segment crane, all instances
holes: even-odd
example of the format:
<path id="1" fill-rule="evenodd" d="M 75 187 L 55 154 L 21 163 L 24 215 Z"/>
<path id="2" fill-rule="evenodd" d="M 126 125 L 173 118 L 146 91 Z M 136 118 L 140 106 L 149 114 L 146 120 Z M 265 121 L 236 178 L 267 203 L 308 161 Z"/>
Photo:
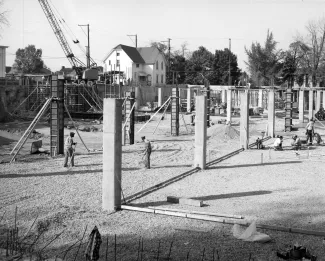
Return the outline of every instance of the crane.
<path id="1" fill-rule="evenodd" d="M 98 78 L 98 70 L 95 68 L 90 68 L 84 69 L 87 67 L 86 66 L 81 60 L 74 56 L 74 55 L 63 33 L 55 15 L 54 14 L 47 0 L 38 0 L 43 10 L 45 15 L 49 22 L 51 27 L 65 54 L 73 68 L 76 72 L 78 79 L 90 80 L 97 80 Z M 78 42 L 73 41 L 76 43 Z"/>

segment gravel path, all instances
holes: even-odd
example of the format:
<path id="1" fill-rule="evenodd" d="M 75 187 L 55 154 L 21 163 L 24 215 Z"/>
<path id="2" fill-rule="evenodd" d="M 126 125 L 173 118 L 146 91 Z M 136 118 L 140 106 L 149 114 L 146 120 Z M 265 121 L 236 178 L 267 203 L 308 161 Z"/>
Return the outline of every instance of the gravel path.
<path id="1" fill-rule="evenodd" d="M 62 167 L 63 157 L 51 159 L 43 156 L 35 156 L 20 160 L 13 164 L 0 164 L 0 218 L 5 215 L 0 225 L 13 226 L 15 208 L 18 207 L 18 225 L 25 232 L 37 216 L 39 225 L 49 220 L 49 227 L 43 238 L 39 243 L 39 247 L 61 230 L 65 233 L 48 248 L 48 254 L 53 255 L 63 250 L 82 236 L 85 226 L 88 225 L 88 235 L 92 226 L 97 225 L 103 237 L 102 252 L 102 261 L 105 255 L 107 239 L 109 244 L 108 256 L 112 259 L 114 255 L 114 235 L 117 234 L 117 250 L 118 260 L 137 260 L 139 238 L 142 237 L 144 245 L 143 260 L 156 260 L 158 245 L 160 244 L 159 260 L 167 260 L 171 248 L 171 260 L 185 260 L 189 252 L 190 260 L 201 260 L 204 254 L 206 260 L 212 260 L 213 249 L 217 261 L 217 249 L 221 260 L 248 260 L 250 254 L 257 260 L 278 260 L 275 254 L 276 248 L 297 242 L 310 248 L 323 261 L 325 256 L 322 238 L 261 229 L 273 238 L 273 242 L 266 244 L 243 242 L 233 238 L 230 225 L 129 211 L 107 213 L 101 210 L 102 155 L 99 151 L 86 155 L 80 145 L 76 159 L 76 167 L 68 169 Z M 325 185 L 323 180 L 325 147 L 321 146 L 313 146 L 310 150 L 311 156 L 307 158 L 307 150 L 302 150 L 298 158 L 293 151 L 276 152 L 272 150 L 269 158 L 269 150 L 249 150 L 194 174 L 132 202 L 136 206 L 157 206 L 211 212 L 243 215 L 247 220 L 265 224 L 286 226 L 325 231 L 325 221 L 324 204 Z M 182 124 L 179 138 L 168 135 L 170 119 L 163 120 L 154 136 L 152 133 L 158 121 L 152 122 L 136 136 L 136 141 L 140 141 L 140 136 L 145 135 L 153 142 L 152 169 L 144 170 L 141 161 L 142 143 L 123 147 L 122 183 L 123 195 L 127 197 L 182 173 L 192 169 L 194 143 L 193 138 L 194 128 L 188 125 L 188 131 Z M 229 138 L 225 133 L 225 125 L 218 124 L 210 128 L 207 148 L 210 161 L 239 148 L 239 137 Z M 165 198 L 169 195 L 203 200 L 205 205 L 201 208 L 167 203 Z M 252 118 L 250 122 L 251 143 L 265 130 L 266 122 L 265 118 Z M 85 142 L 98 149 L 102 140 L 102 133 L 82 133 Z M 276 122 L 276 132 L 285 136 L 285 145 L 289 145 L 291 133 L 283 133 L 283 120 L 279 118 Z M 67 256 L 72 259 L 75 251 L 71 251 Z M 303 135 L 303 130 L 299 130 L 297 135 Z M 239 125 L 235 124 L 233 128 L 239 130 Z M 263 164 L 261 164 L 261 153 L 263 153 Z M 142 126 L 137 124 L 136 131 Z M 272 144 L 272 139 L 265 144 Z M 37 233 L 35 225 L 33 232 Z M 235 123 L 240 119 L 234 118 Z"/>

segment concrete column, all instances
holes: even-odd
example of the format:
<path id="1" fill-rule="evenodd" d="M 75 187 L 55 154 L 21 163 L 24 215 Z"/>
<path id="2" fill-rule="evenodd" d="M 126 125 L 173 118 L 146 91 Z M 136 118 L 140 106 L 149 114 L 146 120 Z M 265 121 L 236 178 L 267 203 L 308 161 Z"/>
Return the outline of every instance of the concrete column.
<path id="1" fill-rule="evenodd" d="M 162 106 L 163 102 L 163 97 L 162 88 L 158 88 L 158 107 Z"/>
<path id="2" fill-rule="evenodd" d="M 136 102 L 135 109 L 139 109 L 142 103 L 141 94 L 140 87 L 135 87 L 135 96 Z"/>
<path id="3" fill-rule="evenodd" d="M 232 108 L 232 90 L 227 90 L 227 122 L 231 123 L 229 122 L 231 122 Z"/>
<path id="4" fill-rule="evenodd" d="M 122 107 L 123 99 L 104 99 L 103 118 L 103 165 L 102 188 L 102 206 L 103 210 L 112 211 L 119 209 L 121 205 L 121 176 L 122 154 Z"/>
<path id="5" fill-rule="evenodd" d="M 227 102 L 226 101 L 226 90 L 222 90 L 221 93 L 222 104 L 223 103 Z"/>
<path id="6" fill-rule="evenodd" d="M 323 95 L 322 104 L 323 109 L 325 109 L 325 91 L 323 91 Z"/>
<path id="7" fill-rule="evenodd" d="M 191 107 L 192 93 L 191 88 L 188 88 L 187 91 L 187 112 L 190 112 L 191 111 Z"/>
<path id="8" fill-rule="evenodd" d="M 264 108 L 263 107 L 263 90 L 261 89 L 259 89 L 258 94 L 258 107 Z"/>
<path id="9" fill-rule="evenodd" d="M 321 106 L 321 95 L 322 91 L 318 90 L 316 92 L 317 96 L 316 97 L 316 105 L 315 112 L 316 114 L 319 110 Z"/>
<path id="10" fill-rule="evenodd" d="M 275 135 L 275 94 L 274 90 L 270 89 L 268 95 L 268 135 L 272 137 L 276 136 Z"/>
<path id="11" fill-rule="evenodd" d="M 248 149 L 249 137 L 249 94 L 248 90 L 246 90 L 240 92 L 240 147 L 243 147 L 244 149 Z"/>
<path id="12" fill-rule="evenodd" d="M 313 118 L 313 113 L 314 115 L 313 110 L 313 101 L 314 95 L 313 90 L 310 90 L 309 93 L 309 113 L 308 115 L 309 119 Z"/>
<path id="13" fill-rule="evenodd" d="M 303 123 L 304 121 L 304 100 L 305 102 L 304 95 L 304 90 L 300 90 L 299 93 L 299 123 Z"/>
<path id="14" fill-rule="evenodd" d="M 207 101 L 206 96 L 197 96 L 196 98 L 196 102 L 195 106 L 196 106 L 195 128 L 195 143 L 194 166 L 196 167 L 200 167 L 201 169 L 205 169 L 206 165 L 206 144 L 207 126 L 206 121 L 207 123 Z"/>

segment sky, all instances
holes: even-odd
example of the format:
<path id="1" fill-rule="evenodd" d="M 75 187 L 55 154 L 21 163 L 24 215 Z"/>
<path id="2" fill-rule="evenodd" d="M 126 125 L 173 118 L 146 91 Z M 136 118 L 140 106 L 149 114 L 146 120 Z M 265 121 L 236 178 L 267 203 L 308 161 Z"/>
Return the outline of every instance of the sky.
<path id="1" fill-rule="evenodd" d="M 63 32 L 75 56 L 86 62 L 85 54 L 72 40 L 79 39 L 82 49 L 87 45 L 86 28 L 77 25 L 90 24 L 90 55 L 100 66 L 106 54 L 113 48 L 119 44 L 135 46 L 134 37 L 126 36 L 138 34 L 138 47 L 149 46 L 151 41 L 166 41 L 171 38 L 171 51 L 181 49 L 181 44 L 186 42 L 188 51 L 196 51 L 199 46 L 203 46 L 213 53 L 217 50 L 222 50 L 229 47 L 229 39 L 231 39 L 231 51 L 237 55 L 239 66 L 243 71 L 247 70 L 245 62 L 247 58 L 245 51 L 245 46 L 249 48 L 255 42 L 264 43 L 269 29 L 278 43 L 278 48 L 287 49 L 297 34 L 306 35 L 306 26 L 309 21 L 323 18 L 325 11 L 325 0 L 167 0 L 161 1 L 143 0 L 47 0 L 59 20 L 64 22 L 60 23 Z M 44 13 L 38 0 L 4 0 L 1 10 L 8 10 L 8 19 L 11 26 L 4 26 L 1 31 L 0 45 L 8 46 L 6 64 L 12 66 L 17 48 L 23 48 L 30 44 L 42 49 L 44 62 L 53 71 L 59 70 L 62 66 L 71 67 Z"/>

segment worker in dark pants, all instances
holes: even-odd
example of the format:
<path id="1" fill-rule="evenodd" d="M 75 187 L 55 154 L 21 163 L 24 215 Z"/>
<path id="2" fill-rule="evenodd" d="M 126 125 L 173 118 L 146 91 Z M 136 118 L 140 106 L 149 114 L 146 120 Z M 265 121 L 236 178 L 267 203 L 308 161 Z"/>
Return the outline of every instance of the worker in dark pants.
<path id="1" fill-rule="evenodd" d="M 72 167 L 74 167 L 74 150 L 72 146 L 77 144 L 77 143 L 73 141 L 74 135 L 75 134 L 74 132 L 70 132 L 70 134 L 67 138 L 65 142 L 65 154 L 64 167 L 67 167 L 68 165 L 68 159 L 71 158 L 70 161 Z"/>
<path id="2" fill-rule="evenodd" d="M 145 168 L 150 169 L 150 158 L 151 152 L 152 150 L 150 141 L 145 138 L 145 136 L 141 137 L 142 140 L 145 144 L 145 148 L 143 153 L 143 157 L 145 158 L 144 162 L 145 166 Z"/>

